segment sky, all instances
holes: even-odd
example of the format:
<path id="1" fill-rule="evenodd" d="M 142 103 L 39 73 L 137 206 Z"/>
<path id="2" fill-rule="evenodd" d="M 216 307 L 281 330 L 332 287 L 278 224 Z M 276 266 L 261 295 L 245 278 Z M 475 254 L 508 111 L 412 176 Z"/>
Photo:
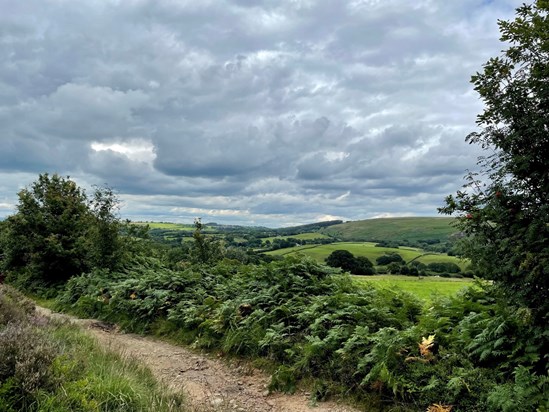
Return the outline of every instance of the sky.
<path id="1" fill-rule="evenodd" d="M 522 1 L 510 0 L 255 0 L 0 0 L 0 219 L 15 212 L 17 192 L 33 183 L 41 172 L 69 176 L 90 193 L 92 185 L 107 185 L 116 190 L 122 203 L 121 216 L 133 220 L 191 222 L 198 216 L 205 222 L 279 227 L 334 219 L 351 220 L 398 216 L 435 216 L 445 197 L 461 188 L 466 170 L 475 170 L 480 149 L 465 142 L 466 135 L 476 130 L 475 118 L 484 108 L 469 80 L 490 57 L 498 56 L 507 46 L 499 41 L 498 20 L 511 20 Z"/>

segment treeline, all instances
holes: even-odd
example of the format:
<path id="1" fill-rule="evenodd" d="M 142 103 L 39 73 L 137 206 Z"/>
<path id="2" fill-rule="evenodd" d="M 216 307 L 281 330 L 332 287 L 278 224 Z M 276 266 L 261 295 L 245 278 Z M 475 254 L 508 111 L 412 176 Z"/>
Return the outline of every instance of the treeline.
<path id="1" fill-rule="evenodd" d="M 457 242 L 460 237 L 451 237 L 446 240 L 442 240 L 437 238 L 430 238 L 413 241 L 406 239 L 400 239 L 397 241 L 384 240 L 380 241 L 373 239 L 368 241 L 376 243 L 376 246 L 381 247 L 397 248 L 401 247 L 409 247 L 418 248 L 426 251 L 438 253 L 446 253 L 450 256 L 458 256 L 461 254 Z"/>
<path id="2" fill-rule="evenodd" d="M 311 245 L 318 245 L 329 244 L 334 242 L 334 240 L 329 238 L 298 239 L 300 238 L 286 237 L 288 238 L 277 238 L 270 240 L 265 240 L 262 245 L 265 250 L 275 250 L 298 246 Z"/>
<path id="3" fill-rule="evenodd" d="M 311 232 L 315 232 L 327 227 L 343 223 L 343 221 L 339 220 L 332 220 L 330 221 L 320 222 L 309 224 L 284 228 L 280 228 L 275 230 L 275 236 L 291 236 L 299 234 Z"/>
<path id="4" fill-rule="evenodd" d="M 346 250 L 334 250 L 326 259 L 326 264 L 332 267 L 336 267 L 355 275 L 367 276 L 377 274 L 398 274 L 410 276 L 435 276 L 461 278 L 466 277 L 473 278 L 475 274 L 473 271 L 462 272 L 460 267 L 456 264 L 452 262 L 433 262 L 426 264 L 422 263 L 415 259 L 407 263 L 404 260 L 401 255 L 395 252 L 386 253 L 375 260 L 376 266 L 366 257 L 362 256 L 355 256 L 350 252 Z"/>

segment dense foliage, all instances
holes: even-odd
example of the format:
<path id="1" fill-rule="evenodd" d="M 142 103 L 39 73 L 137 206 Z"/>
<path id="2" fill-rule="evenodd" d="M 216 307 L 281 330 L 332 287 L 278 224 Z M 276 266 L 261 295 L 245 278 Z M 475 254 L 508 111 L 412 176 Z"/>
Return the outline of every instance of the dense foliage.
<path id="1" fill-rule="evenodd" d="M 386 253 L 376 259 L 376 263 L 379 265 L 387 265 L 391 263 L 393 263 L 404 264 L 405 262 L 403 258 L 397 253 Z"/>
<path id="2" fill-rule="evenodd" d="M 511 304 L 529 309 L 536 324 L 546 326 L 549 321 L 549 65 L 549 1 L 539 0 L 530 5 L 524 5 L 517 9 L 517 18 L 513 21 L 500 21 L 501 40 L 510 44 L 500 57 L 490 59 L 484 66 L 484 71 L 473 76 L 472 81 L 486 107 L 476 120 L 480 131 L 469 134 L 468 141 L 481 146 L 493 154 L 479 159 L 483 175 L 470 174 L 465 189 L 448 198 L 442 212 L 459 214 L 459 227 L 468 237 L 464 252 L 486 278 L 495 280 Z"/>
<path id="3" fill-rule="evenodd" d="M 340 268 L 352 274 L 359 275 L 373 275 L 375 272 L 372 262 L 367 257 L 361 256 L 356 257 L 350 252 L 346 250 L 334 250 L 326 259 L 326 265 L 333 267 Z"/>
<path id="4" fill-rule="evenodd" d="M 72 276 L 89 271 L 93 266 L 114 269 L 120 261 L 123 250 L 119 234 L 121 227 L 116 212 L 118 202 L 112 190 L 105 188 L 98 188 L 90 201 L 73 180 L 56 175 L 42 174 L 31 186 L 20 191 L 16 214 L 11 216 L 3 223 L 0 238 L 0 247 L 3 257 L 0 261 L 0 271 L 5 271 L 10 279 L 25 289 L 34 289 L 63 283 Z"/>
<path id="5" fill-rule="evenodd" d="M 80 314 L 120 323 L 129 330 L 165 334 L 199 348 L 220 350 L 224 353 L 265 358 L 277 365 L 272 377 L 271 389 L 293 391 L 301 378 L 317 377 L 313 396 L 321 400 L 333 393 L 347 393 L 366 398 L 376 394 L 382 399 L 394 398 L 421 409 L 433 403 L 453 404 L 455 411 L 512 411 L 512 405 L 523 405 L 525 411 L 536 406 L 545 407 L 548 377 L 531 372 L 540 359 L 543 334 L 533 326 L 527 312 L 516 312 L 507 306 L 496 290 L 488 285 L 479 285 L 454 298 L 436 301 L 428 311 L 422 310 L 422 303 L 412 296 L 398 291 L 378 290 L 372 287 L 357 288 L 350 278 L 307 259 L 295 257 L 263 265 L 243 265 L 233 261 L 223 261 L 214 266 L 193 266 L 181 271 L 170 270 L 154 259 L 140 259 L 121 272 L 112 273 L 102 270 L 71 279 L 59 300 L 60 307 Z M 433 335 L 431 346 L 423 342 Z"/>

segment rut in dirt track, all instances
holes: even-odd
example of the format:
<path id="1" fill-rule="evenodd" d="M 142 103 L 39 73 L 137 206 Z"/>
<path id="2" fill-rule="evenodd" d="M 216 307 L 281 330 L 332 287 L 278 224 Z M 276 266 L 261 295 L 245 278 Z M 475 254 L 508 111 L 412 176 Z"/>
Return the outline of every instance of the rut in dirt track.
<path id="1" fill-rule="evenodd" d="M 228 364 L 222 360 L 198 354 L 183 347 L 173 345 L 150 337 L 121 333 L 108 325 L 94 320 L 76 318 L 52 312 L 46 308 L 37 307 L 37 311 L 46 316 L 67 319 L 87 329 L 106 348 L 114 350 L 141 361 L 152 370 L 153 374 L 171 390 L 184 391 L 191 404 L 199 410 L 207 410 L 269 412 L 359 412 L 355 408 L 333 402 L 328 402 L 311 405 L 309 394 L 303 392 L 292 395 L 277 393 L 268 394 L 267 386 L 269 379 L 267 375 L 258 370 L 242 364 Z"/>

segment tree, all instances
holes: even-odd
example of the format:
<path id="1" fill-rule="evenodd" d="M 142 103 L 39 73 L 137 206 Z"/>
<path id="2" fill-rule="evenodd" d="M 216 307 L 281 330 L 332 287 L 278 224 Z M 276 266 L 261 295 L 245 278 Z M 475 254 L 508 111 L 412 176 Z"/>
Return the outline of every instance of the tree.
<path id="1" fill-rule="evenodd" d="M 194 220 L 195 230 L 193 234 L 194 244 L 191 253 L 191 260 L 195 263 L 214 263 L 220 260 L 224 257 L 224 248 L 221 241 L 212 237 L 206 237 L 203 232 L 204 228 L 200 218 Z"/>
<path id="2" fill-rule="evenodd" d="M 335 250 L 327 257 L 325 261 L 328 266 L 341 268 L 346 271 L 350 271 L 353 266 L 355 262 L 355 258 L 353 254 L 347 250 Z"/>
<path id="3" fill-rule="evenodd" d="M 375 270 L 374 269 L 373 264 L 367 257 L 363 256 L 359 256 L 355 257 L 355 263 L 354 272 L 351 272 L 357 275 L 366 276 L 370 276 L 375 274 Z"/>
<path id="4" fill-rule="evenodd" d="M 387 265 L 387 269 L 390 274 L 399 274 L 401 269 L 401 265 L 399 263 L 395 262 L 392 262 Z"/>
<path id="5" fill-rule="evenodd" d="M 394 262 L 400 264 L 405 264 L 404 260 L 400 254 L 393 252 L 390 253 L 387 253 L 381 256 L 380 256 L 376 259 L 376 263 L 379 265 L 387 265 Z"/>
<path id="6" fill-rule="evenodd" d="M 501 40 L 510 44 L 500 57 L 491 58 L 484 66 L 484 70 L 474 75 L 471 80 L 485 105 L 485 109 L 477 118 L 478 131 L 471 133 L 466 139 L 469 143 L 478 144 L 491 154 L 479 159 L 480 173 L 468 173 L 464 189 L 446 198 L 446 206 L 439 210 L 446 214 L 457 214 L 457 225 L 467 236 L 463 255 L 470 258 L 478 271 L 499 285 L 510 303 L 530 309 L 534 323 L 546 326 L 549 309 L 549 81 L 549 0 L 539 0 L 532 4 L 519 7 L 514 21 L 499 21 Z"/>
<path id="7" fill-rule="evenodd" d="M 41 281 L 46 284 L 54 284 L 66 280 L 73 275 L 89 269 L 86 259 L 85 235 L 87 231 L 86 222 L 90 216 L 84 192 L 69 178 L 65 179 L 55 174 L 51 176 L 44 174 L 29 188 L 21 190 L 18 195 L 19 201 L 16 214 L 8 218 L 3 248 L 5 255 L 3 266 L 7 271 L 20 274 L 25 271 L 30 282 Z"/>
<path id="8" fill-rule="evenodd" d="M 120 201 L 112 188 L 106 186 L 102 187 L 94 186 L 95 191 L 92 198 L 89 203 L 91 221 L 88 230 L 89 254 L 90 264 L 94 267 L 110 269 L 115 269 L 122 259 L 122 255 L 124 250 L 120 233 L 122 224 L 118 215 Z"/>
<path id="9" fill-rule="evenodd" d="M 71 277 L 88 271 L 93 267 L 114 269 L 121 259 L 123 246 L 119 237 L 120 225 L 116 212 L 118 208 L 118 200 L 110 188 L 97 188 L 90 202 L 84 191 L 75 184 L 69 177 L 64 178 L 56 174 L 50 175 L 46 173 L 39 175 L 38 180 L 18 193 L 19 201 L 16 213 L 6 220 L 0 239 L 2 252 L 4 256 L 0 268 L 6 271 L 9 279 L 24 288 L 34 289 L 41 286 L 49 286 L 62 283 Z"/>
<path id="10" fill-rule="evenodd" d="M 326 259 L 326 265 L 333 267 L 337 267 L 356 275 L 370 275 L 374 274 L 373 265 L 369 259 L 363 256 L 355 257 L 352 253 L 347 250 L 334 250 Z"/>

